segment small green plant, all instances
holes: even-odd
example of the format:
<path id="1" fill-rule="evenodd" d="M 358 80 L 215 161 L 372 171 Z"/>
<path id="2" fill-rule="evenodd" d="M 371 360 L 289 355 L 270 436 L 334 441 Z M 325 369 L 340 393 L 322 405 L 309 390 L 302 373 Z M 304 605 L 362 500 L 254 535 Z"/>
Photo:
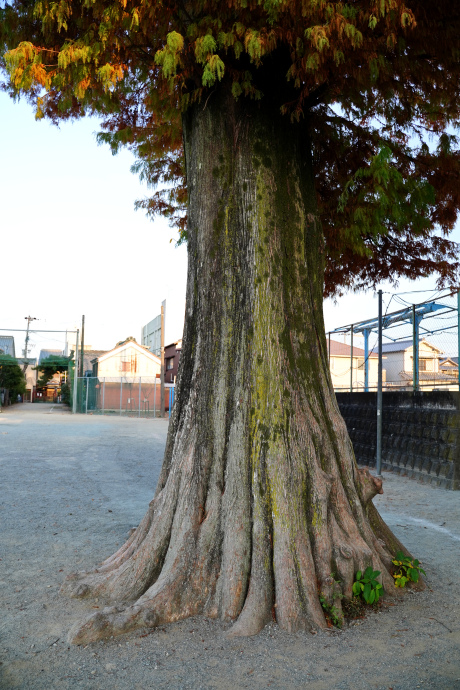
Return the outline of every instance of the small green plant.
<path id="1" fill-rule="evenodd" d="M 393 573 L 393 577 L 395 580 L 395 586 L 402 588 L 409 582 L 417 583 L 421 573 L 426 575 L 425 571 L 420 566 L 418 559 L 412 559 L 404 555 L 403 551 L 399 551 L 396 555 L 392 562 L 396 567 Z"/>
<path id="2" fill-rule="evenodd" d="M 358 597 L 361 596 L 367 604 L 373 604 L 379 602 L 380 592 L 382 585 L 375 579 L 380 575 L 380 571 L 373 571 L 373 568 L 369 565 L 364 572 L 358 571 L 356 575 L 356 579 L 352 587 L 354 595 Z"/>
<path id="3" fill-rule="evenodd" d="M 330 627 L 334 626 L 338 628 L 341 628 L 343 624 L 343 616 L 341 610 L 337 609 L 333 604 L 329 604 L 323 592 L 318 589 L 319 600 L 325 614 L 326 620 Z M 343 597 L 340 586 L 340 581 L 336 580 L 332 572 L 328 582 L 332 585 L 333 599 L 342 599 Z"/>
<path id="4" fill-rule="evenodd" d="M 325 613 L 326 618 L 329 623 L 338 628 L 341 628 L 343 624 L 343 618 L 341 612 L 333 605 L 328 604 L 323 594 L 320 592 L 319 599 L 320 603 Z"/>

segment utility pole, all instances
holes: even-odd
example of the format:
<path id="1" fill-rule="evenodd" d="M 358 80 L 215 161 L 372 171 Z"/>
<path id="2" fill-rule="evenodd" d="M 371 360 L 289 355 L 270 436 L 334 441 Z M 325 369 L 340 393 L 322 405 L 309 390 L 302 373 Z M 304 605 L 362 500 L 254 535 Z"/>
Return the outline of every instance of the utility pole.
<path id="1" fill-rule="evenodd" d="M 80 367 L 80 371 L 79 376 L 83 378 L 84 372 L 84 348 L 85 332 L 84 334 L 85 328 L 85 317 L 86 316 L 82 315 L 82 320 L 81 341 L 81 346 Z"/>
<path id="2" fill-rule="evenodd" d="M 75 352 L 74 357 L 75 355 L 75 361 L 73 383 L 72 408 L 72 413 L 76 415 L 77 409 L 78 385 L 78 378 L 79 358 L 78 354 L 79 344 L 79 331 L 77 328 L 76 335 Z"/>
<path id="3" fill-rule="evenodd" d="M 377 427 L 376 450 L 376 472 L 377 476 L 381 477 L 382 455 L 382 419 L 383 411 L 382 388 L 383 387 L 382 350 L 382 290 L 378 290 L 378 295 L 378 377 L 377 404 Z"/>
<path id="4" fill-rule="evenodd" d="M 164 342 L 165 328 L 165 316 L 166 300 L 163 300 L 161 308 L 161 346 L 160 355 L 161 359 L 160 380 L 160 417 L 164 419 L 165 413 L 165 369 L 164 352 L 164 348 L 165 340 Z"/>
<path id="5" fill-rule="evenodd" d="M 24 359 L 27 360 L 28 352 L 29 332 L 30 322 L 34 320 L 39 320 L 35 317 L 27 316 L 29 317 L 24 317 L 27 321 L 26 338 L 25 340 Z M 28 364 L 26 360 L 23 365 L 23 373 L 25 374 Z"/>

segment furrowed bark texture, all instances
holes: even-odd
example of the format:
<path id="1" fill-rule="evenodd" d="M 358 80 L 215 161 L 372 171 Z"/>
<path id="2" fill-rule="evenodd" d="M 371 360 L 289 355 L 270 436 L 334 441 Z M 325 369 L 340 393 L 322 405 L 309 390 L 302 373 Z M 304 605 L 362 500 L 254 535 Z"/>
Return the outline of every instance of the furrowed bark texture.
<path id="1" fill-rule="evenodd" d="M 126 544 L 94 572 L 69 576 L 63 590 L 75 596 L 93 595 L 115 603 L 71 631 L 71 639 L 78 644 L 117 634 L 141 626 L 151 626 L 199 614 L 235 621 L 230 634 L 254 635 L 274 616 L 282 629 L 295 630 L 327 627 L 318 593 L 340 610 L 340 593 L 349 598 L 356 571 L 371 565 L 380 572 L 384 589 L 395 586 L 388 571 L 393 553 L 402 547 L 383 522 L 370 501 L 381 489 L 381 483 L 357 468 L 345 425 L 338 410 L 329 375 L 322 310 L 324 243 L 316 208 L 309 141 L 304 126 L 291 124 L 275 105 L 235 100 L 224 84 L 184 116 L 184 136 L 189 197 L 189 260 L 185 332 L 176 394 L 161 476 L 147 515 Z"/>

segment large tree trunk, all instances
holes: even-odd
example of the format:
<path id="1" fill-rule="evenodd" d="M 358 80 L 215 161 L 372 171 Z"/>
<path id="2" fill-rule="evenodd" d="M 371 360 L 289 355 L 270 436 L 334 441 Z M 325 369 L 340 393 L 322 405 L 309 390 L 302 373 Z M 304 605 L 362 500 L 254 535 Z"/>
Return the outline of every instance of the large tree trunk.
<path id="1" fill-rule="evenodd" d="M 280 115 L 277 104 L 235 99 L 223 84 L 203 102 L 192 107 L 183 119 L 189 201 L 189 264 L 185 329 L 175 404 L 170 424 L 163 468 L 155 495 L 141 524 L 125 545 L 94 572 L 69 576 L 63 589 L 74 596 L 93 595 L 118 604 L 94 615 L 71 633 L 73 641 L 79 643 L 200 614 L 234 621 L 233 634 L 255 634 L 274 617 L 285 630 L 321 628 L 327 626 L 318 593 L 340 608 L 339 592 L 350 599 L 355 572 L 369 565 L 380 571 L 384 588 L 395 587 L 388 571 L 392 554 L 402 546 L 384 524 L 370 501 L 382 484 L 356 467 L 351 444 L 336 402 L 329 374 L 322 310 L 324 243 L 316 206 L 309 141 L 305 124 L 294 124 Z"/>

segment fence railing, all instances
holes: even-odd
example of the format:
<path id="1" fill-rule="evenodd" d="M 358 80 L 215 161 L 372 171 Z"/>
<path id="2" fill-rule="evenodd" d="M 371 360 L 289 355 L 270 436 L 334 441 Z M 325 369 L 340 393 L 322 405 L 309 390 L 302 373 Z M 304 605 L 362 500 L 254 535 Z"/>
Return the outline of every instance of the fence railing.
<path id="1" fill-rule="evenodd" d="M 460 390 L 459 366 L 459 318 L 460 292 L 447 292 L 432 300 L 417 304 L 408 304 L 401 309 L 382 315 L 381 323 L 382 333 L 382 387 L 383 391 L 438 390 Z M 376 391 L 378 386 L 378 337 L 379 319 L 375 318 L 338 328 L 326 334 L 332 382 L 336 391 L 366 392 Z"/>
<path id="2" fill-rule="evenodd" d="M 92 414 L 146 417 L 161 417 L 161 392 L 160 379 L 153 377 L 78 377 L 76 389 L 76 413 Z M 165 412 L 170 414 L 174 401 L 174 384 L 165 383 Z"/>

